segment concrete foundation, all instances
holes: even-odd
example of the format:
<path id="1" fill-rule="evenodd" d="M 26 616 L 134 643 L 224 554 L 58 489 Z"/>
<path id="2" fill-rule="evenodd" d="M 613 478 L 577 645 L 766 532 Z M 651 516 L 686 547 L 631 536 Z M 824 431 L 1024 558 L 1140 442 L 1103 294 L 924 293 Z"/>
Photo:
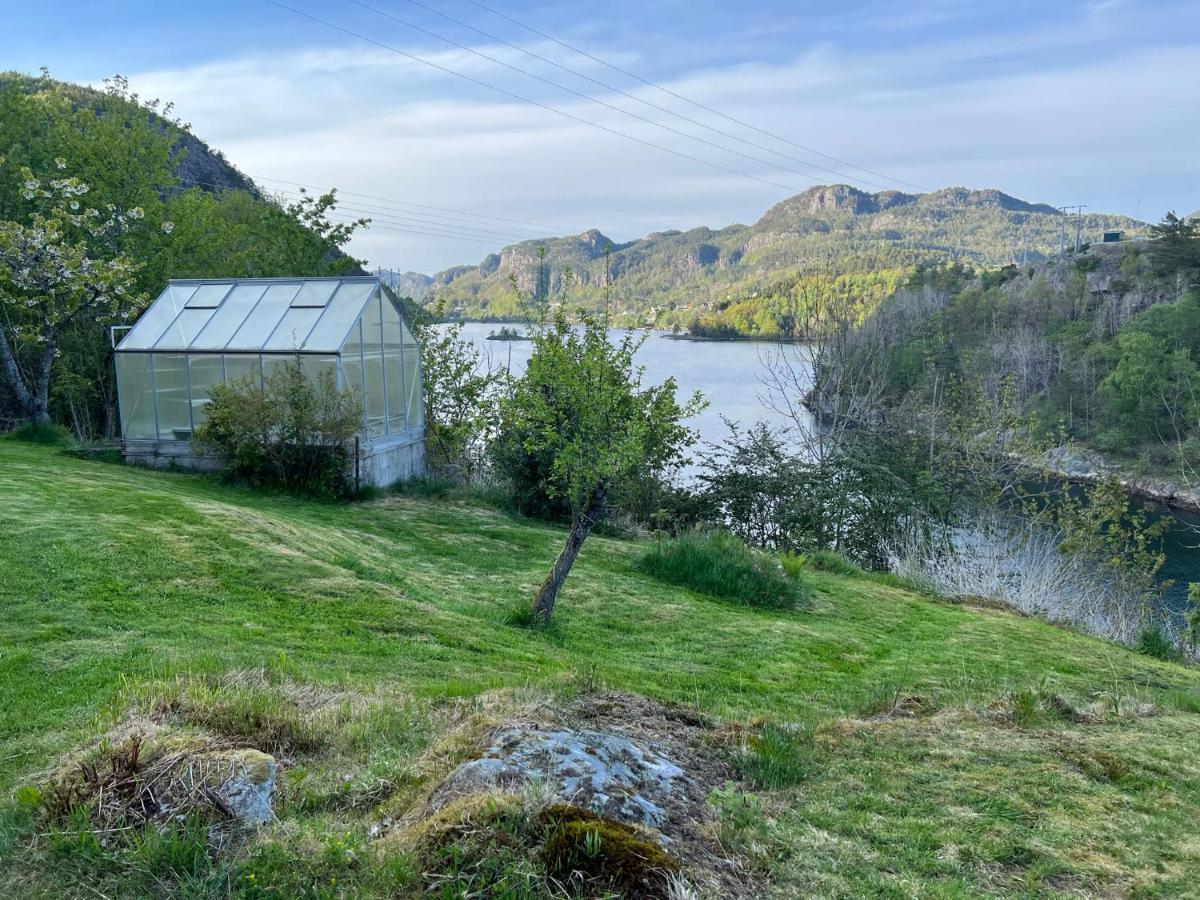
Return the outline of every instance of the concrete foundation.
<path id="1" fill-rule="evenodd" d="M 184 469 L 194 471 L 214 472 L 222 469 L 223 461 L 219 456 L 196 453 L 191 442 L 170 440 L 154 441 L 126 441 L 121 448 L 126 463 L 160 469 Z"/>
<path id="2" fill-rule="evenodd" d="M 423 434 L 403 434 L 390 436 L 361 444 L 358 466 L 359 484 L 387 488 L 399 481 L 425 475 L 425 451 Z M 220 471 L 224 462 L 219 456 L 197 452 L 191 441 L 131 441 L 124 443 L 122 451 L 126 463 L 161 469 L 181 469 L 206 472 Z"/>
<path id="3" fill-rule="evenodd" d="M 395 435 L 378 439 L 360 448 L 359 475 L 361 484 L 384 488 L 403 480 L 407 480 L 425 475 L 425 452 L 424 435 Z"/>

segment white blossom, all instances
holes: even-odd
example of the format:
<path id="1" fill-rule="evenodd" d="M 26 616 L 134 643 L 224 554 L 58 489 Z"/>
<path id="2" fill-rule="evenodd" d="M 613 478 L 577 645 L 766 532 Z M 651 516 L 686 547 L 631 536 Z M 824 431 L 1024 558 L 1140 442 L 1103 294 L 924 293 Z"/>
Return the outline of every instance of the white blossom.
<path id="1" fill-rule="evenodd" d="M 174 224 L 169 221 L 164 221 L 162 224 L 162 229 L 165 234 L 171 234 L 174 228 Z"/>
<path id="2" fill-rule="evenodd" d="M 56 166 L 59 170 L 64 170 L 67 166 L 67 162 L 65 158 L 61 157 L 57 157 L 54 161 Z"/>

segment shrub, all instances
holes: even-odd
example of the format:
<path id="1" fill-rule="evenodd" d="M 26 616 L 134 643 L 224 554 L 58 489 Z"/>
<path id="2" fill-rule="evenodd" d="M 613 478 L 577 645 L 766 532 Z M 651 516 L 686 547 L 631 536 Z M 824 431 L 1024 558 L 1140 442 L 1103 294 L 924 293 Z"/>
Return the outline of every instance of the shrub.
<path id="1" fill-rule="evenodd" d="M 441 303 L 431 312 L 416 309 L 409 321 L 421 347 L 422 383 L 428 460 L 431 467 L 453 470 L 470 477 L 478 472 L 483 463 L 488 436 L 494 431 L 498 393 L 504 379 L 503 370 L 493 370 L 483 353 L 461 335 L 463 325 L 438 326 L 444 315 L 444 307 Z"/>
<path id="2" fill-rule="evenodd" d="M 791 551 L 786 551 L 780 555 L 780 563 L 786 573 L 790 576 L 797 578 L 802 577 L 805 569 L 809 563 L 809 559 L 807 555 L 803 554 L 798 554 Z"/>
<path id="3" fill-rule="evenodd" d="M 261 386 L 252 378 L 214 387 L 205 422 L 196 430 L 196 440 L 215 449 L 224 457 L 228 474 L 256 485 L 274 485 L 318 496 L 348 496 L 355 488 L 352 475 L 353 439 L 362 429 L 362 405 L 354 392 L 338 390 L 334 371 L 322 370 L 314 381 L 307 376 L 299 358 L 277 365 Z"/>
<path id="4" fill-rule="evenodd" d="M 1179 651 L 1162 628 L 1153 625 L 1143 628 L 1138 637 L 1136 645 L 1137 651 L 1147 656 L 1166 661 L 1177 660 L 1180 656 Z"/>
<path id="5" fill-rule="evenodd" d="M 444 499 L 450 496 L 457 486 L 454 480 L 441 475 L 427 475 L 398 481 L 392 487 L 393 492 L 400 495 L 432 499 Z"/>
<path id="6" fill-rule="evenodd" d="M 703 534 L 692 531 L 673 540 L 656 542 L 636 564 L 640 570 L 665 582 L 682 586 L 713 597 L 737 601 L 750 606 L 788 610 L 809 599 L 809 590 L 804 582 L 787 574 L 773 557 L 752 549 L 736 537 L 726 532 Z"/>

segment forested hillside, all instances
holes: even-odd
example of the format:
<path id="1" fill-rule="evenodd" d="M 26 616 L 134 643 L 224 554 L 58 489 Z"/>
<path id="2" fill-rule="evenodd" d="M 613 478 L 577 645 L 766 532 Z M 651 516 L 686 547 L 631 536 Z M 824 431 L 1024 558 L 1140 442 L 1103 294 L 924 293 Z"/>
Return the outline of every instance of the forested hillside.
<path id="1" fill-rule="evenodd" d="M 905 409 L 921 415 L 953 416 L 982 396 L 1003 399 L 1013 424 L 1027 426 L 1046 443 L 1080 442 L 1131 468 L 1173 479 L 1178 484 L 1195 484 L 1200 449 L 1200 224 L 1171 215 L 1151 229 L 1151 240 L 1097 245 L 1026 268 L 1010 266 L 978 276 L 958 267 L 919 271 L 848 339 L 844 349 L 827 359 L 830 366 L 848 374 L 846 390 L 876 392 L 876 405 L 898 415 Z"/>
<path id="2" fill-rule="evenodd" d="M 331 274 L 357 270 L 358 264 L 338 250 L 355 226 L 330 222 L 331 195 L 285 205 L 270 198 L 174 118 L 171 107 L 133 95 L 122 78 L 111 79 L 102 91 L 40 77 L 0 72 L 0 235 L 7 268 L 0 269 L 0 306 L 4 311 L 0 374 L 0 420 L 16 421 L 30 414 L 14 384 L 34 385 L 44 361 L 52 360 L 48 401 L 49 417 L 88 437 L 112 437 L 115 425 L 115 399 L 108 328 L 131 323 L 170 278 Z M 22 281 L 19 255 L 32 253 L 37 240 L 48 241 L 65 258 L 76 257 L 76 267 L 40 270 Z M 99 284 L 86 284 L 86 273 L 104 265 L 122 274 L 110 293 L 92 297 Z"/>
<path id="3" fill-rule="evenodd" d="M 1050 206 L 1026 203 L 995 190 L 949 189 L 917 195 L 894 192 L 868 194 L 844 185 L 814 187 L 773 207 L 754 225 L 661 232 L 627 244 L 616 244 L 599 231 L 545 241 L 527 241 L 488 256 L 477 266 L 456 267 L 438 274 L 427 287 L 411 280 L 428 302 L 442 301 L 450 312 L 465 318 L 522 318 L 522 298 L 532 294 L 569 295 L 569 304 L 597 305 L 611 276 L 614 311 L 628 324 L 649 323 L 668 328 L 685 328 L 704 336 L 787 334 L 792 320 L 815 304 L 852 300 L 868 311 L 892 291 L 919 265 L 955 260 L 975 266 L 993 268 L 1016 261 L 1037 262 L 1058 251 L 1064 233 L 1073 243 L 1076 221 Z M 1079 220 L 1084 240 L 1098 240 L 1104 230 L 1118 229 L 1135 234 L 1140 224 L 1125 217 L 1091 214 Z"/>

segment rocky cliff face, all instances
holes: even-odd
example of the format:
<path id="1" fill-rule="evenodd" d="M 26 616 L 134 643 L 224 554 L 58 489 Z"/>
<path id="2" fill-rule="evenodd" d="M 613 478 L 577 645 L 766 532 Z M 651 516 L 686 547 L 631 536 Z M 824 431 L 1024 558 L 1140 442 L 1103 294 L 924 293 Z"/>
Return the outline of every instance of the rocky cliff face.
<path id="1" fill-rule="evenodd" d="M 208 192 L 218 192 L 224 190 L 239 190 L 247 192 L 260 199 L 264 198 L 263 192 L 256 184 L 227 161 L 223 155 L 189 132 L 181 134 L 178 146 L 176 173 L 183 182 L 178 189 L 183 190 L 194 185 Z"/>
<path id="2" fill-rule="evenodd" d="M 377 270 L 376 274 L 400 297 L 409 297 L 419 302 L 427 295 L 433 282 L 432 277 L 421 273 L 411 272 L 402 273 L 391 270 Z"/>

